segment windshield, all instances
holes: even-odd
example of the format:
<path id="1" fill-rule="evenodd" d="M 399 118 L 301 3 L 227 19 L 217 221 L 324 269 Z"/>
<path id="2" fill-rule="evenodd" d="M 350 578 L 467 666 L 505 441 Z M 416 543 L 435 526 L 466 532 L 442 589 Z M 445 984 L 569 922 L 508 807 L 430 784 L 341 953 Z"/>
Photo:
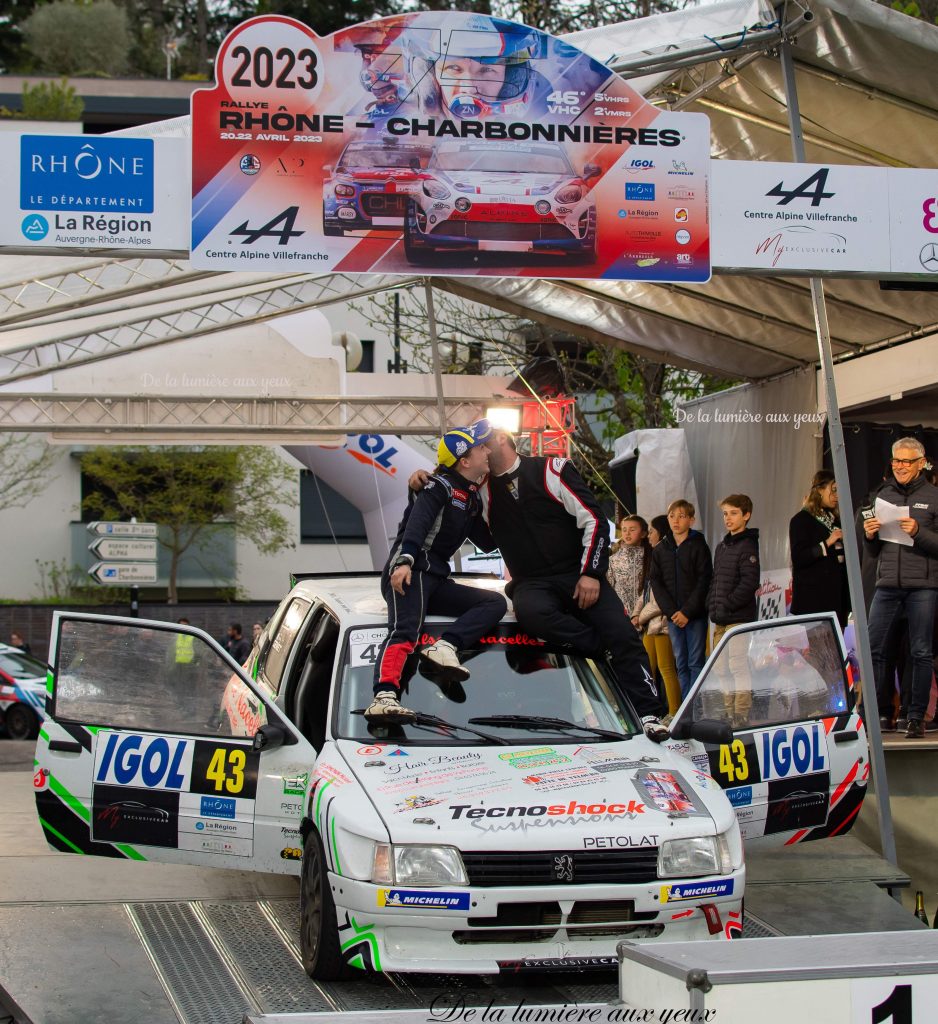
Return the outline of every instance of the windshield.
<path id="1" fill-rule="evenodd" d="M 442 148 L 436 152 L 430 164 L 431 169 L 439 169 L 450 172 L 494 172 L 534 174 L 573 175 L 573 170 L 561 149 L 487 149 L 462 146 Z"/>
<path id="2" fill-rule="evenodd" d="M 43 663 L 25 654 L 20 654 L 5 652 L 0 652 L 0 671 L 17 680 L 26 680 L 40 677 L 45 678 L 47 668 Z"/>
<path id="3" fill-rule="evenodd" d="M 366 742 L 385 737 L 422 745 L 480 745 L 479 730 L 499 741 L 542 741 L 549 737 L 552 743 L 592 743 L 634 735 L 639 731 L 630 711 L 619 704 L 603 666 L 592 660 L 558 651 L 508 625 L 459 656 L 472 675 L 463 683 L 439 685 L 422 675 L 416 653 L 406 663 L 402 680 L 402 702 L 418 713 L 435 716 L 455 727 L 466 726 L 468 731 L 404 723 L 369 725 L 360 713 L 372 700 L 374 667 L 379 647 L 387 633 L 387 625 L 351 628 L 345 638 L 335 735 Z M 492 724 L 493 716 L 518 715 L 561 719 L 583 728 L 569 730 L 523 723 Z M 438 639 L 440 624 L 425 624 L 420 646 Z M 600 738 L 583 730 L 609 730 L 617 735 Z M 473 724 L 473 719 L 486 719 L 485 725 Z"/>
<path id="4" fill-rule="evenodd" d="M 411 166 L 411 162 L 415 157 L 419 159 L 421 164 L 425 163 L 426 152 L 416 147 L 405 149 L 386 148 L 381 146 L 362 146 L 349 146 L 340 158 L 339 165 L 343 167 L 350 165 L 358 167 L 407 169 Z"/>

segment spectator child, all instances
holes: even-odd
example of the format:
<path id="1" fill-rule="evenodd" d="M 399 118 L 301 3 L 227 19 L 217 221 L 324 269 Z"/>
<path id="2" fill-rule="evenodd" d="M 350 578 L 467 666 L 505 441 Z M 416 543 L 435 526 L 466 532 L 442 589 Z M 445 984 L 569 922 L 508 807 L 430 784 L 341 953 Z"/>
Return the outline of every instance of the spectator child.
<path id="1" fill-rule="evenodd" d="M 713 562 L 713 575 L 707 602 L 710 618 L 714 624 L 712 647 L 716 648 L 725 632 L 734 625 L 755 621 L 758 617 L 757 592 L 760 582 L 759 531 L 748 527 L 753 508 L 751 499 L 745 494 L 732 494 L 722 500 L 720 505 L 727 533 L 715 550 Z M 728 653 L 729 678 L 723 691 L 723 701 L 727 719 L 738 727 L 747 723 L 752 702 L 751 681 L 747 657 L 737 643 L 733 643 Z"/>
<path id="2" fill-rule="evenodd" d="M 669 620 L 668 630 L 677 667 L 682 699 L 686 697 L 702 668 L 705 658 L 707 623 L 706 599 L 712 575 L 712 564 L 710 550 L 702 534 L 692 529 L 695 519 L 695 507 L 683 498 L 669 504 L 667 516 L 672 536 L 663 540 L 653 551 L 652 574 L 652 591 L 659 606 Z"/>

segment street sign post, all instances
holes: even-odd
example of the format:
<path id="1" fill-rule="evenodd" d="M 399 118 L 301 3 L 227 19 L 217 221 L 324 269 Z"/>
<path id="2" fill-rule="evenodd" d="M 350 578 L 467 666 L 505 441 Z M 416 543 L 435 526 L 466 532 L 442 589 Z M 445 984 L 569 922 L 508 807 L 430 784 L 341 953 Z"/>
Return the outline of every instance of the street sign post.
<path id="1" fill-rule="evenodd" d="M 95 521 L 88 524 L 87 529 L 95 538 L 87 549 L 101 560 L 95 563 L 88 571 L 90 576 L 99 583 L 106 585 L 130 585 L 130 616 L 137 617 L 139 608 L 139 584 L 157 584 L 157 565 L 158 525 L 154 523 L 131 522 Z"/>
<path id="2" fill-rule="evenodd" d="M 101 559 L 108 561 L 157 561 L 157 540 L 128 540 L 104 537 L 100 537 L 89 545 L 89 550 Z"/>
<path id="3" fill-rule="evenodd" d="M 97 536 L 128 538 L 135 537 L 149 537 L 156 538 L 158 534 L 158 526 L 154 523 L 95 521 L 87 524 L 88 531 Z"/>
<path id="4" fill-rule="evenodd" d="M 157 570 L 155 562 L 96 562 L 88 572 L 98 583 L 123 585 L 130 584 L 155 584 L 157 580 Z"/>

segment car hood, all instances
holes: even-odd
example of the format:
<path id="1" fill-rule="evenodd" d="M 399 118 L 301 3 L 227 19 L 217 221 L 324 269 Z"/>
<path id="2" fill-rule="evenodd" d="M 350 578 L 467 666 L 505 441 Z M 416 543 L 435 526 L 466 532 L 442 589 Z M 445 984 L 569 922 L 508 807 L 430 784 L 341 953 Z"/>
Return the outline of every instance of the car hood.
<path id="1" fill-rule="evenodd" d="M 634 848 L 657 846 L 667 839 L 720 833 L 733 826 L 734 811 L 715 781 L 695 769 L 690 762 L 641 737 L 619 743 L 498 745 L 448 747 L 338 740 L 340 752 L 388 828 L 393 843 L 441 842 L 472 850 L 523 848 L 530 849 Z"/>
<path id="2" fill-rule="evenodd" d="M 445 182 L 457 191 L 469 194 L 492 194 L 518 196 L 544 195 L 572 180 L 573 176 L 569 174 L 542 174 L 526 172 L 457 171 L 449 172 L 435 171 L 434 176 Z"/>

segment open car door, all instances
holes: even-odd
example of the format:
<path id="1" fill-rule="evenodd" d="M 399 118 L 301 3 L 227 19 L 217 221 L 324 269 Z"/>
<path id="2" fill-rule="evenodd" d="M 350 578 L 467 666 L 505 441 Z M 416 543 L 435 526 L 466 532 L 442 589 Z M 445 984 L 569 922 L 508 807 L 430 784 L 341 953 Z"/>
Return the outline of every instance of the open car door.
<path id="1" fill-rule="evenodd" d="M 855 692 L 841 633 L 834 614 L 817 614 L 764 621 L 735 627 L 724 635 L 672 722 L 669 748 L 690 758 L 700 770 L 713 776 L 734 806 L 743 838 L 764 845 L 782 845 L 846 833 L 855 821 L 865 795 L 870 768 L 864 724 L 855 708 Z M 726 743 L 705 742 L 692 738 L 704 721 L 724 723 L 733 733 Z"/>
<path id="2" fill-rule="evenodd" d="M 59 611 L 53 619 L 53 642 L 46 700 L 47 718 L 37 744 L 34 784 L 38 814 L 49 846 L 65 852 L 298 875 L 302 844 L 299 828 L 317 757 L 312 746 L 209 635 L 191 626 Z"/>

